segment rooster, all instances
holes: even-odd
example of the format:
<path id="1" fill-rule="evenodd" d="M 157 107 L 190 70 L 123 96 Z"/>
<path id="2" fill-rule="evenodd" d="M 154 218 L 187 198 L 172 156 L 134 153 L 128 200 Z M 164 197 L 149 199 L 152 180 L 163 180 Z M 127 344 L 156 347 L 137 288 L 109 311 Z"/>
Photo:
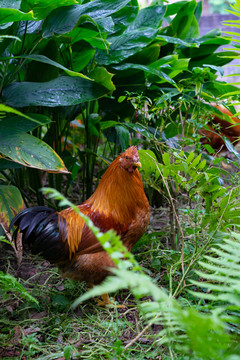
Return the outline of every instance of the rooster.
<path id="1" fill-rule="evenodd" d="M 240 138 L 240 119 L 234 117 L 232 113 L 222 105 L 212 105 L 215 107 L 223 114 L 223 116 L 214 112 L 212 122 L 215 125 L 219 125 L 219 131 L 209 124 L 207 125 L 209 129 L 200 129 L 199 132 L 203 137 L 201 140 L 201 144 L 209 144 L 215 151 L 219 152 L 223 150 L 226 150 L 226 146 L 224 141 L 222 137 L 225 136 L 230 140 L 233 145 L 235 145 L 239 142 Z M 226 116 L 224 117 L 226 114 L 229 120 L 226 119 Z"/>
<path id="2" fill-rule="evenodd" d="M 58 212 L 48 207 L 39 206 L 25 209 L 15 216 L 10 225 L 10 230 L 14 225 L 16 229 L 13 238 L 20 231 L 22 235 L 23 246 L 27 245 L 33 254 L 38 254 L 58 267 L 62 276 L 79 281 L 85 281 L 90 285 L 100 284 L 109 273 L 108 269 L 115 266 L 110 257 L 103 249 L 101 245 L 84 221 L 71 207 Z M 116 158 L 107 169 L 93 195 L 78 207 L 81 212 L 89 217 L 98 228 L 103 232 L 114 229 L 121 239 L 126 248 L 130 251 L 135 243 L 139 240 L 144 233 L 149 223 L 150 209 L 148 201 L 144 191 L 141 176 L 138 170 L 141 165 L 136 147 L 132 146 Z M 102 305 L 110 304 L 109 298 L 105 295 Z"/>

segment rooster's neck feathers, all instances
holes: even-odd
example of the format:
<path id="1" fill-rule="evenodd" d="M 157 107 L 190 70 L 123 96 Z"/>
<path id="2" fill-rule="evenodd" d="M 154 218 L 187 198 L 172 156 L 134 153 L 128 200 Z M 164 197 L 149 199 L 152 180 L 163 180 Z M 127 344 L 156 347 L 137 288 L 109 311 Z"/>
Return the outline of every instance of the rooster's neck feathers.
<path id="1" fill-rule="evenodd" d="M 85 203 L 91 206 L 91 211 L 108 216 L 112 216 L 117 221 L 121 223 L 127 223 L 135 217 L 135 212 L 138 207 L 145 207 L 144 201 L 146 198 L 143 188 L 141 177 L 139 171 L 136 169 L 132 174 L 123 168 L 120 161 L 121 155 L 119 155 L 112 163 L 106 171 L 101 180 L 95 192 Z"/>
<path id="2" fill-rule="evenodd" d="M 144 192 L 143 186 L 140 174 L 138 170 L 130 172 L 123 168 L 120 161 L 121 155 L 119 155 L 111 164 L 106 171 L 93 195 L 87 200 L 83 204 L 79 205 L 79 210 L 83 213 L 90 217 L 95 224 L 104 232 L 112 228 L 120 234 L 125 233 L 131 223 L 137 219 L 137 214 L 140 209 L 149 213 L 149 206 L 148 201 Z M 70 257 L 75 254 L 77 250 L 80 251 L 90 245 L 90 239 L 86 232 L 83 219 L 79 220 L 79 216 L 74 212 L 72 208 L 68 208 L 59 213 L 59 217 L 65 219 L 67 223 L 67 240 L 69 248 Z M 92 237 L 93 245 L 97 243 Z"/>

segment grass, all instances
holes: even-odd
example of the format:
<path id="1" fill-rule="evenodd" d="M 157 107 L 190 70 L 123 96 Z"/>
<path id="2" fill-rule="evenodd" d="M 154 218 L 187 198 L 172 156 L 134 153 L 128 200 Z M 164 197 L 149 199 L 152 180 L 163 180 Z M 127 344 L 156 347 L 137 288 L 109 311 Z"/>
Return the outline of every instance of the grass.
<path id="1" fill-rule="evenodd" d="M 203 281 L 194 271 L 199 268 L 198 262 L 214 243 L 222 241 L 224 234 L 218 233 L 215 240 L 208 233 L 208 228 L 199 227 L 202 214 L 201 209 L 202 203 L 198 203 L 196 208 L 191 208 L 188 203 L 183 203 L 184 199 L 178 199 L 180 221 L 185 234 L 184 249 L 184 266 L 187 276 L 183 280 L 182 257 L 181 250 L 169 250 L 168 241 L 170 231 L 168 223 L 168 210 L 164 208 L 155 209 L 152 213 L 149 230 L 132 250 L 136 259 L 151 278 L 152 284 L 146 278 L 146 285 L 152 289 L 152 295 L 144 290 L 137 297 L 134 291 L 122 290 L 115 294 L 116 302 L 125 305 L 126 309 L 102 308 L 96 305 L 96 301 L 91 299 L 79 305 L 75 310 L 71 310 L 70 305 L 88 290 L 85 284 L 62 279 L 55 268 L 45 261 L 25 253 L 20 268 L 17 272 L 17 261 L 13 251 L 8 244 L 0 243 L 0 270 L 17 277 L 20 283 L 37 302 L 32 301 L 13 289 L 4 292 L 0 289 L 0 325 L 1 329 L 0 342 L 0 358 L 9 359 L 104 359 L 117 360 L 124 359 L 151 360 L 160 359 L 164 360 L 175 359 L 213 360 L 206 349 L 202 357 L 202 351 L 206 333 L 217 339 L 216 344 L 208 339 L 208 346 L 212 345 L 212 353 L 216 353 L 215 360 L 222 351 L 220 345 L 226 340 L 231 348 L 238 336 L 234 334 L 230 342 L 219 315 L 222 304 L 203 298 L 207 291 L 203 288 L 201 300 L 193 295 L 198 289 L 196 284 L 189 283 L 193 280 Z M 169 307 L 162 311 L 160 300 L 154 297 L 155 285 L 162 289 L 166 289 L 170 301 L 164 300 Z M 180 347 L 183 338 L 183 346 L 188 346 L 186 351 Z M 233 315 L 238 314 L 238 308 L 234 307 Z M 177 318 L 172 317 L 174 311 L 178 311 Z M 161 315 L 154 320 L 154 312 Z M 221 360 L 231 359 L 223 356 Z M 167 347 L 164 336 L 168 339 Z M 194 352 L 201 355 L 195 357 Z M 235 212 L 235 202 L 232 206 Z M 215 314 L 211 318 L 211 311 Z M 234 323 L 233 328 L 238 330 Z M 171 349 L 171 340 L 174 345 Z"/>
<path id="2" fill-rule="evenodd" d="M 136 301 L 132 295 L 126 290 L 121 291 L 116 294 L 116 302 L 127 305 L 125 309 L 109 308 L 98 307 L 94 299 L 87 301 L 74 310 L 70 310 L 70 306 L 73 301 L 87 290 L 86 285 L 66 279 L 62 279 L 59 275 L 56 268 L 52 267 L 49 263 L 28 254 L 24 253 L 23 261 L 18 272 L 20 282 L 34 298 L 38 300 L 38 304 L 23 299 L 13 291 L 8 293 L 1 301 L 0 319 L 1 335 L 0 357 L 7 359 L 108 359 L 156 359 L 159 353 L 159 349 L 155 343 L 155 334 L 160 330 L 159 325 L 152 325 L 140 338 L 136 338 L 147 325 L 139 312 Z M 13 251 L 4 244 L 1 253 L 0 265 L 1 269 L 7 269 L 9 273 L 16 276 L 16 261 Z M 157 250 L 150 249 L 142 253 L 150 257 Z"/>

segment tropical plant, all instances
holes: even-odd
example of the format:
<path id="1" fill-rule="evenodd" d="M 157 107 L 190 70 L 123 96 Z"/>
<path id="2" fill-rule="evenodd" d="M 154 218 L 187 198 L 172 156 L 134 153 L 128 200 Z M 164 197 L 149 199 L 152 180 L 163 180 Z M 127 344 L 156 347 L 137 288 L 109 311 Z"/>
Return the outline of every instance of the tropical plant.
<path id="1" fill-rule="evenodd" d="M 198 38 L 198 21 L 200 17 L 202 2 L 198 3 L 194 0 L 167 5 L 155 5 L 139 10 L 137 1 L 115 1 L 114 5 L 108 0 L 94 1 L 83 3 L 70 0 L 50 3 L 46 0 L 28 1 L 23 0 L 14 4 L 5 1 L 5 8 L 0 9 L 1 37 L 0 50 L 2 55 L 1 78 L 2 101 L 1 140 L 0 152 L 4 158 L 0 162 L 3 183 L 17 186 L 27 203 L 26 187 L 31 188 L 39 204 L 43 204 L 44 200 L 39 190 L 43 181 L 41 174 L 36 168 L 50 172 L 47 181 L 59 191 L 62 187 L 64 177 L 50 173 L 67 173 L 66 166 L 73 174 L 68 176 L 66 190 L 79 176 L 82 184 L 82 201 L 92 193 L 93 178 L 96 174 L 96 161 L 107 160 L 110 153 L 114 154 L 129 145 L 129 133 L 135 133 L 138 129 L 135 123 L 136 115 L 135 100 L 129 101 L 126 97 L 126 92 L 133 93 L 147 98 L 157 106 L 151 121 L 155 128 L 161 125 L 167 139 L 179 133 L 179 117 L 175 111 L 165 119 L 158 115 L 159 109 L 163 114 L 165 108 L 178 108 L 181 113 L 184 106 L 188 109 L 194 95 L 198 96 L 197 108 L 199 108 L 200 95 L 205 94 L 205 99 L 220 97 L 222 86 L 216 80 L 215 73 L 223 65 L 229 62 L 229 56 L 234 54 L 228 51 L 215 54 L 215 50 L 220 46 L 228 44 L 230 40 L 221 38 L 217 30 Z M 223 92 L 227 95 L 237 90 L 234 86 L 226 85 Z M 139 139 L 133 136 L 132 143 L 138 143 Z M 173 21 L 169 18 L 174 15 Z"/>

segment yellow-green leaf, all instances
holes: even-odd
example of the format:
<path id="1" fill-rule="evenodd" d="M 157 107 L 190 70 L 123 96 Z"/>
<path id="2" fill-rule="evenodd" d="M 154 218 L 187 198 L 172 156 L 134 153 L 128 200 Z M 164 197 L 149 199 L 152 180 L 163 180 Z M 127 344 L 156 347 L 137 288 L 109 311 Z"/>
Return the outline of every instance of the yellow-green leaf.
<path id="1" fill-rule="evenodd" d="M 24 208 L 24 205 L 22 197 L 20 192 L 17 187 L 10 185 L 0 185 L 0 223 L 6 231 L 8 229 L 10 222 L 15 215 Z"/>

